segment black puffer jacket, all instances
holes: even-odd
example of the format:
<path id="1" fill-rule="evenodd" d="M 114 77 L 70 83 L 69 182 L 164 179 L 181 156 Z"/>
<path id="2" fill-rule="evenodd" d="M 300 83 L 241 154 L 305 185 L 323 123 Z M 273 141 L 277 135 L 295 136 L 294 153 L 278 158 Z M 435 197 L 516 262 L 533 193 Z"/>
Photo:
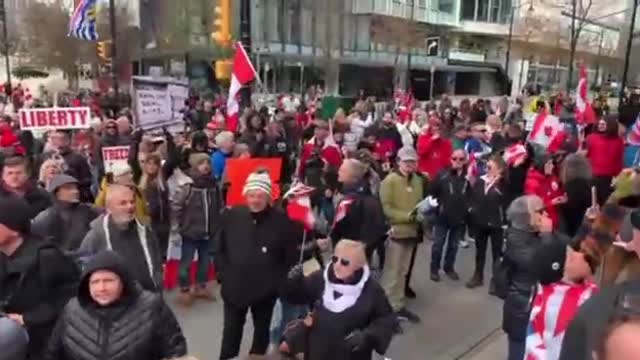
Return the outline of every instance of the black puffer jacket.
<path id="1" fill-rule="evenodd" d="M 51 204 L 51 198 L 49 194 L 43 189 L 37 186 L 33 183 L 29 183 L 31 184 L 27 184 L 27 189 L 22 199 L 26 201 L 29 206 L 30 210 L 30 214 L 29 215 L 30 219 L 35 218 L 40 212 L 46 210 Z M 17 196 L 5 189 L 4 185 L 0 181 L 0 198 Z"/>
<path id="2" fill-rule="evenodd" d="M 175 316 L 159 295 L 142 290 L 129 274 L 122 259 L 114 253 L 105 251 L 95 256 L 88 265 L 79 287 L 78 296 L 70 301 L 65 308 L 52 334 L 44 359 L 49 360 L 99 360 L 103 359 L 118 360 L 161 360 L 186 355 L 186 342 Z M 108 270 L 118 274 L 123 284 L 123 292 L 120 298 L 110 305 L 102 306 L 96 303 L 89 294 L 89 277 L 98 270 Z"/>
<path id="3" fill-rule="evenodd" d="M 483 176 L 477 180 L 473 186 L 471 206 L 471 210 L 472 220 L 474 225 L 486 228 L 500 228 L 505 222 L 505 217 L 507 204 L 506 193 L 506 183 L 504 179 L 500 179 L 493 183 L 490 187 L 486 188 L 487 182 L 487 178 Z"/>
<path id="4" fill-rule="evenodd" d="M 510 338 L 521 341 L 525 340 L 527 326 L 529 318 L 530 304 L 536 282 L 536 278 L 533 272 L 533 267 L 532 258 L 537 249 L 543 241 L 552 241 L 552 235 L 548 234 L 540 235 L 532 230 L 525 230 L 512 227 L 507 230 L 507 238 L 505 254 L 505 258 L 509 265 L 509 286 L 503 307 L 503 330 L 507 333 Z"/>
<path id="5" fill-rule="evenodd" d="M 470 184 L 466 177 L 466 172 L 458 173 L 451 169 L 443 169 L 436 177 L 431 185 L 430 194 L 439 202 L 437 221 L 441 224 L 451 226 L 462 225 L 467 218 L 471 203 L 471 197 L 472 193 Z"/>

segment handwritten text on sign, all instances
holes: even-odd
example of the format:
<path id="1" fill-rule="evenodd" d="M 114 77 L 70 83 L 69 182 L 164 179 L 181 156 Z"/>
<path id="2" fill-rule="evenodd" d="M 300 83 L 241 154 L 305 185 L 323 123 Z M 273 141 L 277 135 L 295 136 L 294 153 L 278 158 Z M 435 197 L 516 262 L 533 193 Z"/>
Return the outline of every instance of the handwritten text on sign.
<path id="1" fill-rule="evenodd" d="M 128 163 L 130 146 L 114 146 L 112 147 L 102 147 L 102 153 L 105 171 L 109 173 L 114 165 L 119 163 L 124 164 Z"/>
<path id="2" fill-rule="evenodd" d="M 68 129 L 81 129 L 90 127 L 90 109 L 86 107 L 72 108 L 41 108 L 19 109 L 20 128 L 24 130 Z"/>

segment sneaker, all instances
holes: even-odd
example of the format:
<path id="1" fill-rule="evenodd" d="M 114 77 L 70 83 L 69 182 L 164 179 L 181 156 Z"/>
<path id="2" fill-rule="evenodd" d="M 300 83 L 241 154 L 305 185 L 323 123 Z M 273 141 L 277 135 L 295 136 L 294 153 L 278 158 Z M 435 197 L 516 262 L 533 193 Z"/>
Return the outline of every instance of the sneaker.
<path id="1" fill-rule="evenodd" d="M 469 242 L 466 240 L 461 240 L 459 243 L 459 247 L 464 248 L 469 248 Z"/>
<path id="2" fill-rule="evenodd" d="M 405 289 L 405 297 L 409 299 L 414 299 L 416 298 L 416 294 L 414 290 L 409 286 L 406 286 Z"/>
<path id="3" fill-rule="evenodd" d="M 440 282 L 441 280 L 440 276 L 438 272 L 431 272 L 430 279 L 435 282 Z"/>
<path id="4" fill-rule="evenodd" d="M 396 316 L 399 320 L 408 321 L 412 323 L 418 323 L 421 321 L 420 317 L 412 312 L 405 308 L 402 308 L 402 309 L 396 312 Z"/>
<path id="5" fill-rule="evenodd" d="M 448 271 L 444 273 L 452 280 L 456 281 L 460 280 L 460 278 L 457 272 L 453 271 Z"/>

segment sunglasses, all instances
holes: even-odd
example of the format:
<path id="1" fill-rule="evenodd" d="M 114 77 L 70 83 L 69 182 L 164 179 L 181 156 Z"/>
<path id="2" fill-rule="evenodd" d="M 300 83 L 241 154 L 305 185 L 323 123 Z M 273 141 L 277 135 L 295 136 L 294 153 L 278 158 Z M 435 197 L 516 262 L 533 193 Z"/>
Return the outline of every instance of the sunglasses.
<path id="1" fill-rule="evenodd" d="M 487 129 L 476 129 L 474 130 L 482 133 L 488 132 L 487 131 Z"/>
<path id="2" fill-rule="evenodd" d="M 467 160 L 463 157 L 452 157 L 451 160 L 453 161 L 457 161 L 461 162 Z"/>
<path id="3" fill-rule="evenodd" d="M 546 213 L 546 208 L 542 208 L 535 210 L 535 213 L 542 214 Z"/>
<path id="4" fill-rule="evenodd" d="M 332 255 L 332 263 L 336 264 L 340 263 L 339 264 L 346 267 L 350 265 L 350 260 L 344 258 L 340 258 L 334 255 L 333 257 Z"/>

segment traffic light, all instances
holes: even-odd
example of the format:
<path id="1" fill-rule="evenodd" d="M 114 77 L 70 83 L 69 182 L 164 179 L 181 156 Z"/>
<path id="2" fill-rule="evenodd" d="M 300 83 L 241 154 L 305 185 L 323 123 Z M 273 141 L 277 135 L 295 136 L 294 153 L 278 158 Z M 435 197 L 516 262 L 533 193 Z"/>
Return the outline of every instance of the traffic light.
<path id="1" fill-rule="evenodd" d="M 112 59 L 111 48 L 112 43 L 110 39 L 106 41 L 100 41 L 96 43 L 98 57 L 102 63 L 110 64 Z"/>
<path id="2" fill-rule="evenodd" d="M 232 68 L 232 61 L 228 60 L 217 60 L 214 65 L 215 75 L 217 80 L 227 80 L 231 78 Z"/>
<path id="3" fill-rule="evenodd" d="M 214 20 L 215 30 L 211 35 L 212 38 L 218 45 L 227 46 L 231 43 L 231 19 L 230 15 L 231 11 L 230 0 L 218 0 L 218 3 L 215 8 Z"/>

